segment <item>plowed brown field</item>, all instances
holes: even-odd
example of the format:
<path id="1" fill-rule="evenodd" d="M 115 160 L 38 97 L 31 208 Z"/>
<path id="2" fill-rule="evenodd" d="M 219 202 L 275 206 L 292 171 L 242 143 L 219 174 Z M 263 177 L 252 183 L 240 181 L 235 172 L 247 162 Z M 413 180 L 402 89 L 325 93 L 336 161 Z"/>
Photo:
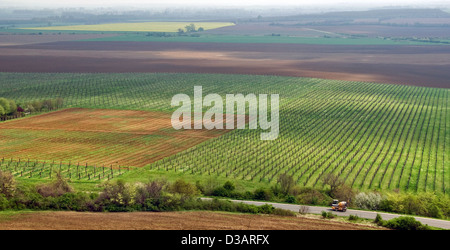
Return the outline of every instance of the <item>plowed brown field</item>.
<path id="1" fill-rule="evenodd" d="M 235 214 L 218 212 L 163 212 L 159 213 L 149 212 L 109 213 L 67 212 L 39 212 L 16 215 L 9 219 L 0 221 L 0 230 L 357 230 L 374 229 L 374 227 L 326 220 L 298 217 L 285 217 L 262 215 Z"/>
<path id="2" fill-rule="evenodd" d="M 4 72 L 117 72 L 155 72 L 210 73 L 276 75 L 310 77 L 318 78 L 400 84 L 420 86 L 449 88 L 450 46 L 365 45 L 314 45 L 292 44 L 250 44 L 228 43 L 150 42 L 83 42 L 61 42 L 14 46 L 0 47 L 0 70 Z"/>

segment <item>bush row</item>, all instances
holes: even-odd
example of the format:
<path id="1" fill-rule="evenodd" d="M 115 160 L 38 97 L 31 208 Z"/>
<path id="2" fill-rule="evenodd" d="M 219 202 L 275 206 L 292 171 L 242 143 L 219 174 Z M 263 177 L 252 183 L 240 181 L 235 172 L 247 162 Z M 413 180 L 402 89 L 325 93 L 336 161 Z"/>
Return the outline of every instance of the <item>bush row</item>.
<path id="1" fill-rule="evenodd" d="M 116 212 L 143 211 L 168 211 L 191 210 L 207 210 L 237 212 L 259 214 L 257 213 L 290 216 L 295 216 L 294 212 L 275 208 L 270 205 L 257 206 L 241 203 L 235 203 L 224 200 L 203 200 L 198 198 L 199 192 L 195 185 L 188 183 L 181 179 L 171 183 L 161 180 L 157 180 L 146 183 L 126 183 L 120 180 L 113 182 L 107 182 L 103 184 L 103 191 L 99 193 L 94 193 L 74 192 L 72 188 L 67 181 L 58 175 L 54 182 L 32 186 L 24 186 L 16 185 L 14 178 L 10 173 L 0 171 L 0 210 L 20 210 L 24 209 L 41 210 L 58 210 L 81 211 L 99 212 L 103 211 Z"/>
<path id="2" fill-rule="evenodd" d="M 356 195 L 353 201 L 354 205 L 360 208 L 364 209 L 377 210 L 397 213 L 432 217 L 442 219 L 450 218 L 450 197 L 441 194 L 429 193 L 421 193 L 415 194 L 395 192 L 381 194 L 376 192 L 370 192 L 366 193 L 360 193 Z"/>
<path id="3" fill-rule="evenodd" d="M 221 185 L 214 185 L 197 183 L 197 188 L 206 196 L 224 197 L 247 200 L 257 200 L 303 204 L 329 206 L 334 198 L 335 199 L 347 201 L 350 207 L 364 209 L 431 217 L 442 219 L 450 218 L 450 197 L 443 194 L 427 193 L 420 193 L 416 194 L 396 192 L 385 193 L 373 192 L 356 192 L 350 188 L 341 180 L 334 176 L 326 176 L 323 181 L 327 184 L 321 189 L 309 187 L 300 187 L 294 184 L 293 177 L 286 175 L 280 175 L 275 185 L 265 188 L 258 188 L 252 192 L 248 191 L 237 191 L 234 183 L 228 181 Z"/>
<path id="4" fill-rule="evenodd" d="M 256 200 L 280 202 L 295 203 L 303 204 L 320 205 L 328 206 L 333 200 L 330 195 L 328 195 L 326 190 L 320 190 L 308 187 L 300 187 L 293 185 L 292 177 L 282 175 L 279 179 L 280 181 L 275 185 L 265 188 L 258 188 L 253 191 L 242 191 L 236 190 L 235 184 L 230 181 L 225 182 L 223 185 L 207 183 L 196 183 L 197 188 L 206 196 L 223 197 L 244 200 Z M 288 181 L 284 183 L 283 179 L 287 179 Z"/>
<path id="5" fill-rule="evenodd" d="M 434 229 L 428 226 L 429 225 L 424 225 L 413 217 L 409 216 L 402 216 L 388 220 L 388 221 L 383 220 L 379 214 L 378 213 L 374 221 L 377 225 L 397 230 L 406 230 L 410 231 L 425 230 L 430 230 Z"/>

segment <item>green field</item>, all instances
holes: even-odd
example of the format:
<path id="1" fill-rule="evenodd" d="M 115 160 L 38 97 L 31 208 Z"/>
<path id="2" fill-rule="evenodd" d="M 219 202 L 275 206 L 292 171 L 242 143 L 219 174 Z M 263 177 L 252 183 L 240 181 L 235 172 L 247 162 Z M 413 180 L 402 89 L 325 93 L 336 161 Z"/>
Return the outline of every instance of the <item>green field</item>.
<path id="1" fill-rule="evenodd" d="M 431 191 L 450 194 L 450 169 L 448 144 L 450 140 L 449 90 L 444 89 L 319 79 L 271 76 L 203 74 L 148 74 L 140 73 L 112 74 L 70 74 L 0 73 L 0 96 L 15 100 L 19 103 L 36 99 L 63 98 L 67 107 L 145 110 L 169 112 L 175 110 L 169 105 L 174 94 L 183 93 L 193 96 L 194 86 L 203 85 L 203 94 L 216 93 L 220 95 L 241 93 L 280 94 L 280 137 L 274 141 L 259 141 L 261 130 L 236 130 L 217 138 L 206 141 L 198 145 L 137 170 L 124 174 L 122 178 L 140 180 L 154 176 L 183 176 L 203 179 L 215 177 L 232 179 L 252 185 L 264 185 L 275 182 L 278 174 L 289 173 L 300 186 L 320 187 L 325 173 L 333 173 L 343 177 L 350 186 L 362 190 L 400 190 L 414 192 Z"/>
<path id="2" fill-rule="evenodd" d="M 140 22 L 136 23 L 130 22 L 128 23 L 109 23 L 105 24 L 85 25 L 56 26 L 44 27 L 40 27 L 22 28 L 24 29 L 33 30 L 56 31 L 103 31 L 108 32 L 112 31 L 116 32 L 126 32 L 130 31 L 137 32 L 176 32 L 180 29 L 183 29 L 187 26 L 193 23 L 197 29 L 201 27 L 205 30 L 207 30 L 219 28 L 234 25 L 233 23 L 225 22 Z"/>
<path id="3" fill-rule="evenodd" d="M 147 41 L 152 42 L 199 42 L 206 43 L 210 42 L 215 43 L 272 43 L 295 44 L 311 44 L 334 45 L 440 45 L 440 43 L 430 43 L 404 40 L 398 41 L 388 39 L 374 38 L 340 38 L 310 37 L 282 36 L 248 36 L 210 35 L 202 34 L 198 36 L 174 36 L 166 37 L 148 36 L 144 34 L 127 33 L 112 37 L 101 38 L 85 40 L 86 41 L 136 41 L 143 42 Z"/>

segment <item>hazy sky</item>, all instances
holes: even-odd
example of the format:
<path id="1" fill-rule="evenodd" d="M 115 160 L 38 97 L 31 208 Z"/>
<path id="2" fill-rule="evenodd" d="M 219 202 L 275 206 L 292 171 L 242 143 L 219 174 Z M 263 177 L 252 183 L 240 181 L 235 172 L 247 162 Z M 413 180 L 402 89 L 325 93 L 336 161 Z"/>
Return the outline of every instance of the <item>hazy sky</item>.
<path id="1" fill-rule="evenodd" d="M 385 0 L 321 0 L 228 0 L 224 1 L 202 0 L 122 0 L 37 0 L 0 0 L 0 7 L 11 6 L 26 7 L 95 7 L 133 6 L 170 5 L 183 5 L 220 6 L 246 6 L 289 5 L 295 5 L 299 6 L 304 5 L 328 5 L 326 6 L 335 5 L 349 5 L 354 4 L 360 6 L 364 4 L 372 6 L 393 6 L 410 5 L 408 4 L 416 5 L 425 1 L 415 0 L 397 0 L 393 1 Z M 428 3 L 433 2 L 440 2 L 445 3 L 445 0 L 434 0 L 432 1 L 426 1 Z"/>

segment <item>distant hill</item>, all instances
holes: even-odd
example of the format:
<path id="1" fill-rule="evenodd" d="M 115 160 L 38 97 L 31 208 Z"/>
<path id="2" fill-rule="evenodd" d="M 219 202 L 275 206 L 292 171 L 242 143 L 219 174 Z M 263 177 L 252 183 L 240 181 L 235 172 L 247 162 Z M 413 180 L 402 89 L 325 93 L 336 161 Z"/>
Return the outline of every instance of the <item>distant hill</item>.
<path id="1" fill-rule="evenodd" d="M 450 13 L 444 11 L 440 9 L 375 9 L 377 10 L 359 11 L 349 11 L 331 12 L 315 14 L 305 14 L 289 16 L 279 17 L 260 17 L 251 20 L 254 21 L 268 21 L 272 22 L 281 21 L 325 21 L 349 21 L 357 19 L 377 19 L 382 20 L 398 18 L 450 18 Z"/>

